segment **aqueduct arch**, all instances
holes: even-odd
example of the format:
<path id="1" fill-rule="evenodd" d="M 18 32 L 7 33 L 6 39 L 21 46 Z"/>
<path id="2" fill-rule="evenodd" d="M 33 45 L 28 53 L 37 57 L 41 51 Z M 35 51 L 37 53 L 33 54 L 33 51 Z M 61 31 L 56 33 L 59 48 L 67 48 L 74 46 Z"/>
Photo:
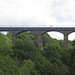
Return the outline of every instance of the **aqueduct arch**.
<path id="1" fill-rule="evenodd" d="M 0 31 L 5 31 L 12 32 L 12 39 L 13 43 L 14 43 L 17 37 L 16 37 L 18 33 L 25 31 L 32 31 L 38 34 L 39 41 L 40 39 L 41 41 L 41 36 L 45 33 L 51 31 L 56 31 L 60 32 L 64 34 L 64 49 L 67 49 L 68 47 L 68 35 L 73 32 L 75 32 L 75 27 L 0 27 Z"/>
<path id="2" fill-rule="evenodd" d="M 59 30 L 56 30 L 56 32 L 60 32 L 61 33 L 64 34 L 64 44 L 63 44 L 63 48 L 66 49 L 68 48 L 68 35 L 74 32 L 74 31 L 59 31 Z M 50 32 L 49 30 L 48 31 L 32 31 L 32 32 L 35 32 L 36 34 L 38 34 L 38 41 L 42 48 L 43 47 L 43 39 L 42 39 L 42 35 L 48 32 Z M 14 31 L 12 32 L 12 42 L 15 43 L 15 41 L 16 41 L 17 37 L 18 34 L 22 33 L 22 32 L 26 32 L 27 30 L 24 31 Z M 51 32 L 52 32 L 52 31 Z"/>

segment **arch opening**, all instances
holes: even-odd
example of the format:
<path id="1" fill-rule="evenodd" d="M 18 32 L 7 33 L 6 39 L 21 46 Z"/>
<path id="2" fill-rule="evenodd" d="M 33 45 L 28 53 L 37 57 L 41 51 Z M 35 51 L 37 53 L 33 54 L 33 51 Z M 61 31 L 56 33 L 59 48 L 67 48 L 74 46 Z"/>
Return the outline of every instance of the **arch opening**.
<path id="1" fill-rule="evenodd" d="M 68 35 L 68 39 L 72 41 L 75 40 L 75 32 L 73 32 Z"/>
<path id="2" fill-rule="evenodd" d="M 6 31 L 0 31 L 0 33 L 4 34 L 5 35 L 10 32 Z"/>
<path id="3" fill-rule="evenodd" d="M 64 37 L 62 33 L 57 31 L 51 31 L 47 33 L 53 38 L 59 40 L 63 40 Z"/>

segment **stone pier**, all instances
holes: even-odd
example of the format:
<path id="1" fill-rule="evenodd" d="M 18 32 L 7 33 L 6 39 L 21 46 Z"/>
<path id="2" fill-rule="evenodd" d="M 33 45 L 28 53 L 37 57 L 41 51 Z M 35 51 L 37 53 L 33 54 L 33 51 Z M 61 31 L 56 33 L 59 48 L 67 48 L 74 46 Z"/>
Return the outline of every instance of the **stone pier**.
<path id="1" fill-rule="evenodd" d="M 67 31 L 64 31 L 64 41 L 63 48 L 66 49 L 68 48 L 68 35 Z"/>
<path id="2" fill-rule="evenodd" d="M 43 49 L 43 38 L 41 34 L 41 31 L 38 31 L 38 41 L 41 48 L 42 51 Z"/>
<path id="3" fill-rule="evenodd" d="M 12 34 L 12 43 L 14 44 L 17 39 L 17 36 L 16 31 L 13 31 Z"/>

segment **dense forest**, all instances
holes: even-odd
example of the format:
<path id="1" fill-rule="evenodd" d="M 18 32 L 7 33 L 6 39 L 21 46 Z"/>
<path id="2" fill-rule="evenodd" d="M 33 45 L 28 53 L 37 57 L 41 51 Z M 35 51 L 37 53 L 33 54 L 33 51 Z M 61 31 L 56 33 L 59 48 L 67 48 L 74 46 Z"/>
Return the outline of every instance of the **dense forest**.
<path id="1" fill-rule="evenodd" d="M 75 40 L 73 41 L 69 41 L 68 48 L 69 49 L 64 50 L 63 47 L 63 40 L 59 40 L 51 38 L 47 33 L 43 35 L 43 42 L 44 46 L 42 51 L 38 42 L 38 35 L 32 32 L 23 32 L 25 33 L 20 33 L 17 37 L 17 39 L 15 43 L 16 44 L 12 44 L 12 36 L 9 32 L 7 35 L 5 35 L 1 33 L 0 34 L 0 75 L 75 75 Z"/>

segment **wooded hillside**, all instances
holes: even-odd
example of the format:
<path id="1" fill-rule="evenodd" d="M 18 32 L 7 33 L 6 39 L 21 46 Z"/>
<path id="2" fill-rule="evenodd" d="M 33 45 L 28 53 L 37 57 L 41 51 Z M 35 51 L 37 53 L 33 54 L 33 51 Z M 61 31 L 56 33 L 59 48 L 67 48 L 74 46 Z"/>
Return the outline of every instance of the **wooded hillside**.
<path id="1" fill-rule="evenodd" d="M 17 39 L 15 43 L 16 44 L 12 44 L 12 37 L 10 36 L 13 36 L 9 33 L 6 35 L 5 35 L 1 33 L 0 34 L 0 75 L 75 75 L 75 41 L 69 41 L 68 49 L 66 50 L 63 49 L 63 42 L 62 40 L 58 40 L 51 38 L 48 34 L 44 34 L 43 37 L 43 42 L 44 44 L 43 51 L 42 51 L 38 42 L 38 38 L 37 34 L 30 32 L 26 32 L 19 34 Z"/>

